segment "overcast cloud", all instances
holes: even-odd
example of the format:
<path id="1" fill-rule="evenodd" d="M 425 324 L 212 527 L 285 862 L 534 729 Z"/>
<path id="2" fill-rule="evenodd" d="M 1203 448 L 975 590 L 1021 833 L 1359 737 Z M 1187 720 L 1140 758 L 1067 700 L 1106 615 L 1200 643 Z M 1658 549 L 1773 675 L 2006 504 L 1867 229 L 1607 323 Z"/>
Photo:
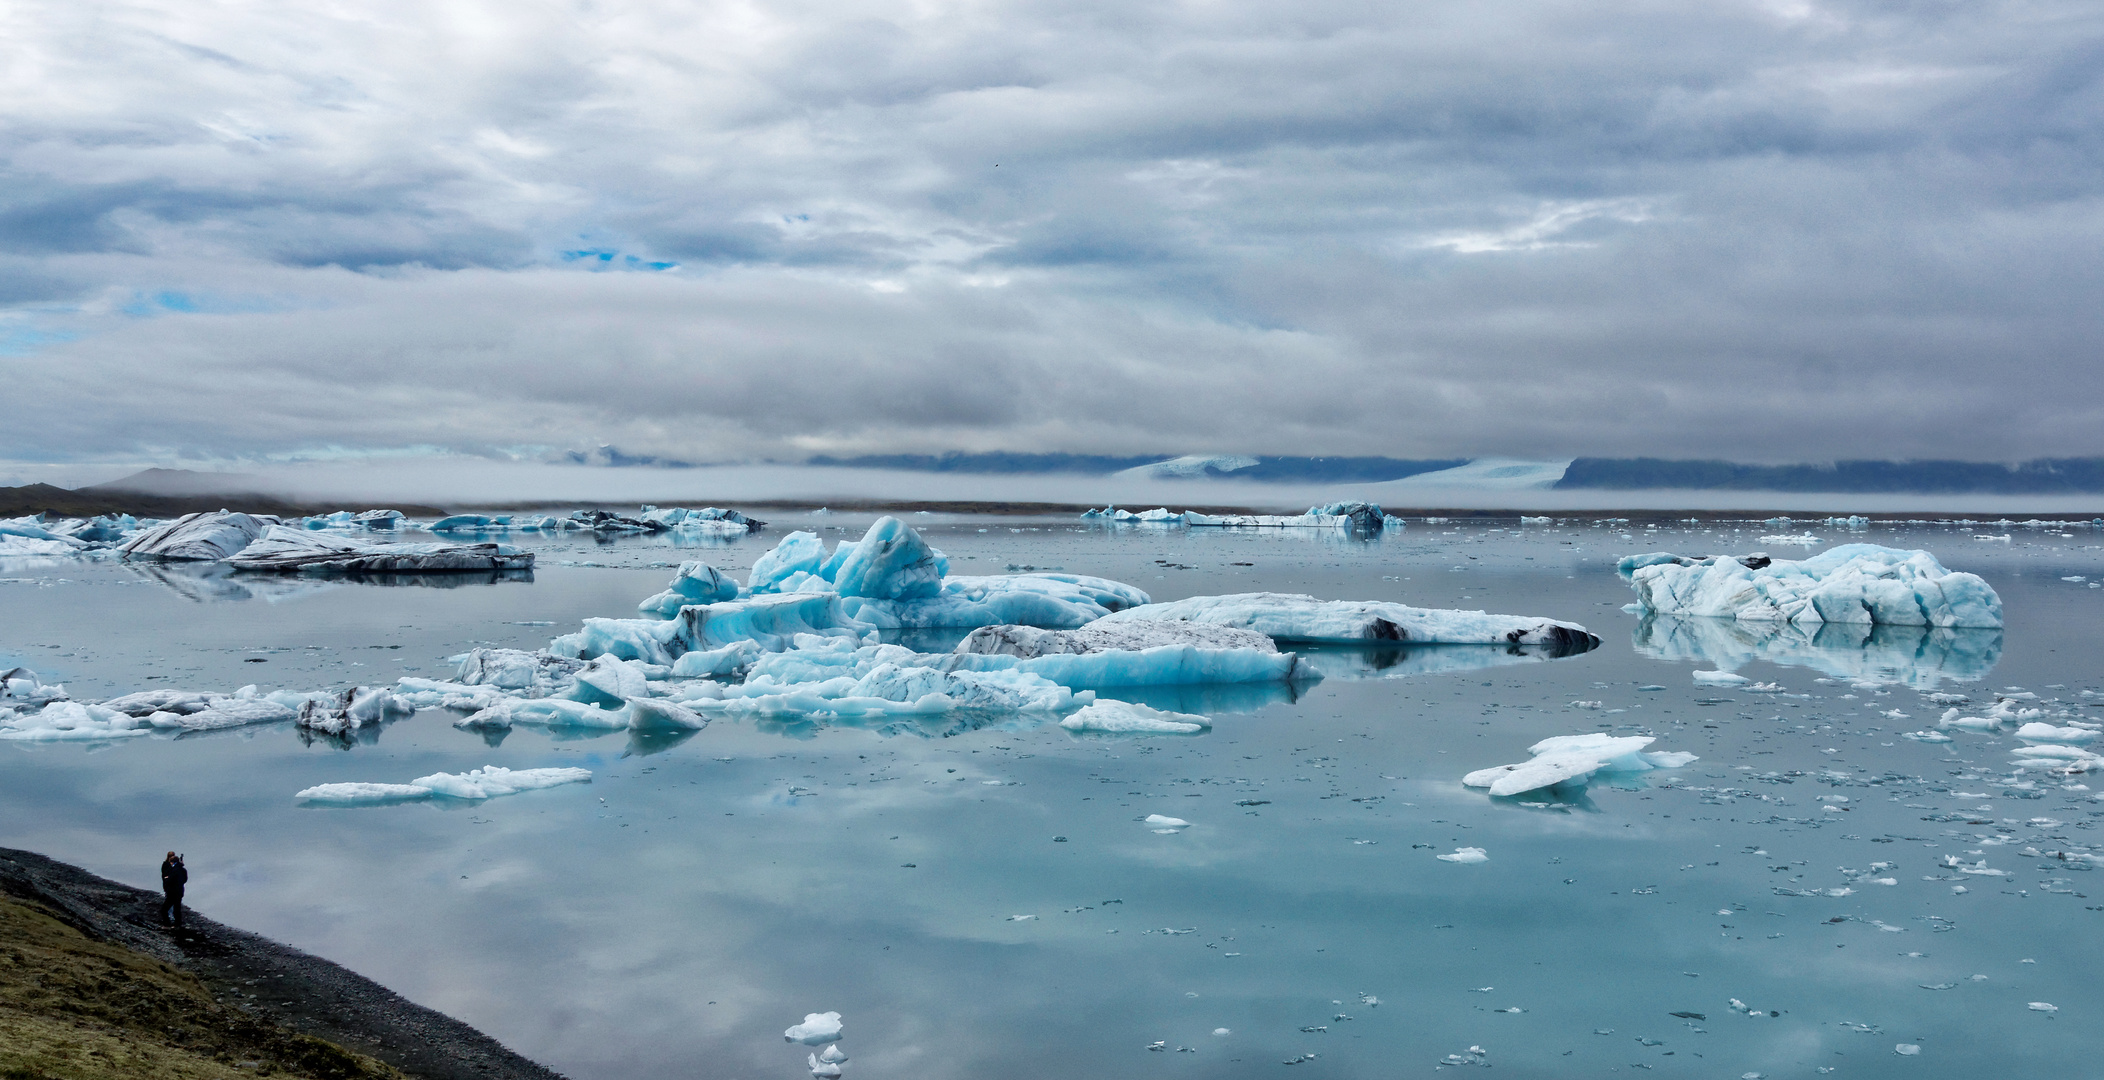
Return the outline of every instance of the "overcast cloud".
<path id="1" fill-rule="evenodd" d="M 531 456 L 598 445 L 699 461 L 962 449 L 1303 454 L 2007 459 L 2103 453 L 2104 7 L 2072 0 L 1888 3 L 1096 3 L 144 3 L 17 2 L 0 11 L 0 350 L 9 406 L 0 457 L 23 461 L 261 458 L 425 447 Z"/>

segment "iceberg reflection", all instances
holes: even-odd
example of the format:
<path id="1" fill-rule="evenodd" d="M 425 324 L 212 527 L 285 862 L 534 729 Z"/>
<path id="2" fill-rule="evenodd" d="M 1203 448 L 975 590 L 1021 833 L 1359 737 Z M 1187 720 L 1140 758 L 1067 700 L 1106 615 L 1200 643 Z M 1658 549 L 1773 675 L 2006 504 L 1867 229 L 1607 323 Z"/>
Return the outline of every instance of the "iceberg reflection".
<path id="1" fill-rule="evenodd" d="M 1297 645 L 1295 650 L 1306 664 L 1326 679 L 1355 680 L 1410 677 L 1463 672 L 1487 668 L 1563 659 L 1591 651 L 1591 644 L 1568 642 L 1533 645 L 1477 645 L 1445 644 L 1369 647 Z"/>
<path id="2" fill-rule="evenodd" d="M 198 603 L 261 601 L 274 604 L 348 586 L 449 588 L 506 583 L 532 583 L 534 579 L 531 569 L 428 573 L 397 573 L 322 576 L 243 573 L 224 563 L 214 562 L 124 563 L 126 570 Z"/>
<path id="3" fill-rule="evenodd" d="M 1934 690 L 1943 680 L 1974 681 L 1985 677 L 2000 659 L 2004 632 L 1998 628 L 1946 628 L 1886 624 L 1830 623 L 1808 628 L 1781 622 L 1749 622 L 1714 617 L 1649 615 L 1633 631 L 1633 646 L 1640 655 L 1669 661 L 1707 661 L 1728 672 L 1754 660 L 1812 669 L 1831 677 L 1859 682 L 1896 683 L 1920 690 Z"/>

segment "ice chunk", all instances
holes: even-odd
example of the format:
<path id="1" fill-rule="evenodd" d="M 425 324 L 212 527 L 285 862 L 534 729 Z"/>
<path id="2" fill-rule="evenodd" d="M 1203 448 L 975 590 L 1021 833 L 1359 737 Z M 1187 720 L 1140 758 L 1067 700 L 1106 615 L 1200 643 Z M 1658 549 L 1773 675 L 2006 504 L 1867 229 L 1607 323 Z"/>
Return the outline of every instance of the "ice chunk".
<path id="1" fill-rule="evenodd" d="M 1598 773 L 1637 773 L 1659 768 L 1679 768 L 1697 759 L 1694 755 L 1683 752 L 1642 753 L 1656 737 L 1638 736 L 1615 737 L 1601 732 L 1581 735 L 1552 737 L 1530 746 L 1531 761 L 1472 772 L 1463 778 L 1463 786 L 1489 789 L 1489 795 L 1504 797 L 1556 786 L 1582 784 Z"/>
<path id="2" fill-rule="evenodd" d="M 786 535 L 774 548 L 755 561 L 748 575 L 747 585 L 755 593 L 774 591 L 782 580 L 798 572 L 816 574 L 826 558 L 824 542 L 813 532 L 798 530 Z"/>
<path id="3" fill-rule="evenodd" d="M 1158 814 L 1150 814 L 1144 819 L 1144 824 L 1154 831 L 1163 834 L 1172 833 L 1189 827 L 1190 823 L 1184 819 Z"/>
<path id="4" fill-rule="evenodd" d="M 392 530 L 400 527 L 405 520 L 405 516 L 402 512 L 391 509 L 374 509 L 358 513 L 350 519 L 353 525 L 376 530 Z"/>
<path id="5" fill-rule="evenodd" d="M 226 559 L 245 548 L 268 527 L 280 523 L 275 517 L 223 511 L 189 513 L 174 520 L 146 530 L 120 546 L 119 551 L 125 559 L 151 559 L 210 561 Z"/>
<path id="6" fill-rule="evenodd" d="M 1477 864 L 1489 861 L 1485 849 L 1478 847 L 1460 847 L 1454 853 L 1434 856 L 1439 860 L 1460 864 Z"/>
<path id="7" fill-rule="evenodd" d="M 682 564 L 666 590 L 643 601 L 638 606 L 640 611 L 670 618 L 677 615 L 679 608 L 692 604 L 706 604 L 736 599 L 738 587 L 734 581 L 704 562 L 690 561 Z"/>
<path id="8" fill-rule="evenodd" d="M 1097 701 L 1061 721 L 1061 726 L 1069 731 L 1118 734 L 1199 734 L 1211 729 L 1210 719 L 1200 715 L 1161 711 L 1141 705 L 1118 701 Z"/>
<path id="9" fill-rule="evenodd" d="M 591 771 L 580 768 L 551 768 L 512 770 L 493 765 L 462 774 L 437 773 L 415 779 L 407 784 L 336 783 L 313 786 L 296 793 L 295 798 L 313 802 L 344 804 L 399 802 L 431 797 L 447 797 L 468 800 L 478 800 L 591 780 Z"/>
<path id="10" fill-rule="evenodd" d="M 652 619 L 617 619 L 586 618 L 580 631 L 552 639 L 546 651 L 556 656 L 583 659 L 608 656 L 668 667 L 691 646 L 687 626 L 683 622 Z"/>
<path id="11" fill-rule="evenodd" d="M 572 689 L 564 696 L 580 702 L 617 707 L 631 699 L 651 696 L 646 674 L 636 662 L 600 655 L 578 671 Z"/>
<path id="12" fill-rule="evenodd" d="M 880 517 L 830 576 L 840 596 L 899 601 L 929 599 L 942 592 L 944 572 L 937 555 L 917 533 L 893 516 Z"/>
<path id="13" fill-rule="evenodd" d="M 17 705 L 41 706 L 47 703 L 66 699 L 68 695 L 63 684 L 43 684 L 35 672 L 25 667 L 14 667 L 0 672 L 0 706 Z"/>
<path id="14" fill-rule="evenodd" d="M 859 638 L 875 627 L 850 617 L 843 609 L 841 598 L 831 593 L 802 593 L 779 595 L 761 595 L 742 600 L 683 608 L 675 625 L 681 628 L 680 639 L 688 650 L 712 650 L 743 641 L 751 641 L 772 652 L 787 648 L 798 634 Z"/>
<path id="15" fill-rule="evenodd" d="M 842 1038 L 841 1014 L 837 1012 L 808 1013 L 802 1022 L 785 1030 L 784 1037 L 786 1042 L 815 1046 L 824 1043 L 835 1042 Z"/>
<path id="16" fill-rule="evenodd" d="M 2040 722 L 2030 722 L 2019 727 L 2014 734 L 2017 738 L 2036 743 L 2055 743 L 2074 744 L 2091 742 L 2100 733 L 2093 729 L 2073 726 L 2059 727 Z"/>
<path id="17" fill-rule="evenodd" d="M 822 1062 L 836 1065 L 844 1063 L 849 1060 L 849 1056 L 839 1049 L 837 1045 L 829 1045 L 825 1051 L 817 1055 L 817 1059 Z"/>
<path id="18" fill-rule="evenodd" d="M 707 719 L 681 705 L 668 701 L 641 697 L 629 699 L 629 729 L 639 731 L 699 730 L 707 726 Z"/>
<path id="19" fill-rule="evenodd" d="M 842 1070 L 839 1064 L 830 1062 L 821 1061 L 818 1055 L 814 1053 L 807 1055 L 808 1068 L 814 1080 L 830 1080 L 842 1076 Z"/>
<path id="20" fill-rule="evenodd" d="M 1381 532 L 1389 518 L 1379 505 L 1360 501 L 1346 501 L 1320 506 L 1310 507 L 1304 514 L 1291 516 L 1263 515 L 1209 515 L 1193 511 L 1181 515 L 1184 524 L 1194 527 L 1290 528 L 1337 528 L 1369 533 Z"/>
<path id="21" fill-rule="evenodd" d="M 1696 684 L 1706 686 L 1745 686 L 1752 681 L 1746 677 L 1729 671 L 1706 671 L 1698 670 L 1691 673 Z"/>
<path id="22" fill-rule="evenodd" d="M 944 666 L 950 670 L 1027 670 L 1073 688 L 1179 684 L 1313 681 L 1321 677 L 1291 653 L 1280 654 L 1269 638 L 1249 630 L 1184 623 L 1138 623 L 1105 625 L 1099 622 L 1074 630 L 1057 631 L 1018 626 L 985 627 L 966 637 Z"/>
<path id="23" fill-rule="evenodd" d="M 672 675 L 678 678 L 693 678 L 734 675 L 748 666 L 764 651 L 757 642 L 747 640 L 732 643 L 719 649 L 683 653 L 673 664 Z"/>
<path id="24" fill-rule="evenodd" d="M 1539 618 L 1420 608 L 1379 601 L 1325 601 L 1299 594 L 1251 593 L 1196 597 L 1168 603 L 1149 604 L 1108 615 L 1103 622 L 1182 621 L 1249 629 L 1280 640 L 1363 644 L 1368 642 L 1549 645 L 1575 652 L 1591 650 L 1600 642 L 1580 625 Z"/>
<path id="25" fill-rule="evenodd" d="M 1113 612 L 1149 602 L 1145 593 L 1131 586 L 1101 578 L 1055 573 L 991 576 L 962 576 L 946 578 L 938 595 L 916 600 L 894 601 L 855 597 L 842 601 L 848 615 L 881 628 L 961 628 L 1011 624 L 1053 628 L 1078 628 Z"/>
<path id="26" fill-rule="evenodd" d="M 1868 544 L 1848 544 L 1799 561 L 1771 560 L 1765 556 L 1693 558 L 1660 553 L 1623 558 L 1617 569 L 1637 593 L 1641 607 L 1654 612 L 1805 625 L 1856 623 L 1994 628 L 2003 626 L 2001 599 L 1977 575 L 1948 571 L 1928 551 L 1905 551 Z"/>
<path id="27" fill-rule="evenodd" d="M 355 687 L 319 699 L 309 698 L 298 707 L 296 722 L 298 726 L 336 735 L 413 713 L 415 708 L 402 702 L 387 688 Z"/>
<path id="28" fill-rule="evenodd" d="M 543 652 L 478 647 L 462 657 L 459 666 L 459 681 L 468 685 L 489 685 L 506 689 L 550 692 L 569 683 L 585 665 L 584 661 Z"/>
<path id="29" fill-rule="evenodd" d="M 416 573 L 531 569 L 535 555 L 510 546 L 492 543 L 390 543 L 347 536 L 319 534 L 272 524 L 255 540 L 226 561 L 240 570 L 326 574 Z"/>
<path id="30" fill-rule="evenodd" d="M 152 728 L 139 719 L 112 708 L 69 701 L 55 701 L 32 713 L 19 714 L 8 708 L 0 707 L 0 739 L 22 741 L 84 741 L 117 739 L 149 734 Z"/>

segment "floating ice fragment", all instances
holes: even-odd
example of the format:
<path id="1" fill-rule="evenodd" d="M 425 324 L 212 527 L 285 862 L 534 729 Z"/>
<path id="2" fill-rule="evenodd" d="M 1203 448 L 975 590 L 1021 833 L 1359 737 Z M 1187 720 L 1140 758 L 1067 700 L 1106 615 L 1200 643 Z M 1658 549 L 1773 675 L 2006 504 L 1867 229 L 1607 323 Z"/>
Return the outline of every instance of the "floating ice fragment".
<path id="1" fill-rule="evenodd" d="M 1454 853 L 1435 856 L 1438 860 L 1461 864 L 1474 864 L 1488 862 L 1488 857 L 1485 849 L 1477 847 L 1460 847 Z"/>
<path id="2" fill-rule="evenodd" d="M 842 1070 L 839 1064 L 821 1061 L 816 1053 L 807 1055 L 808 1068 L 811 1076 L 819 1080 L 829 1080 L 842 1076 Z"/>
<path id="3" fill-rule="evenodd" d="M 1710 686 L 1746 686 L 1752 681 L 1746 677 L 1732 672 L 1718 670 L 1712 671 L 1697 670 L 1692 673 L 1694 682 L 1699 685 Z"/>
<path id="4" fill-rule="evenodd" d="M 2029 1002 L 2027 1008 L 2031 1011 L 2047 1013 L 2053 1013 L 2059 1011 L 2059 1006 L 2045 1002 Z"/>
<path id="5" fill-rule="evenodd" d="M 786 1042 L 815 1046 L 824 1043 L 836 1042 L 842 1038 L 841 1014 L 837 1012 L 808 1013 L 802 1022 L 785 1030 L 784 1037 Z"/>
<path id="6" fill-rule="evenodd" d="M 405 801 L 437 796 L 478 800 L 590 780 L 591 771 L 579 768 L 552 768 L 512 770 L 496 766 L 485 767 L 463 774 L 437 773 L 415 779 L 408 784 L 335 783 L 314 786 L 298 792 L 294 797 L 310 802 L 346 805 Z"/>
<path id="7" fill-rule="evenodd" d="M 1548 738 L 1531 746 L 1532 761 L 1476 771 L 1463 777 L 1464 786 L 1489 789 L 1491 796 L 1504 797 L 1555 786 L 1583 784 L 1597 773 L 1637 773 L 1659 768 L 1679 768 L 1697 759 L 1694 755 L 1683 752 L 1642 753 L 1643 748 L 1656 739 L 1646 736 L 1617 737 L 1599 733 Z"/>
<path id="8" fill-rule="evenodd" d="M 1144 824 L 1154 831 L 1159 834 L 1166 834 L 1173 833 L 1188 827 L 1190 823 L 1183 819 L 1157 814 L 1150 814 L 1144 820 Z"/>
<path id="9" fill-rule="evenodd" d="M 1097 701 L 1061 721 L 1061 727 L 1074 732 L 1124 734 L 1199 734 L 1211 729 L 1210 720 L 1204 716 L 1156 710 L 1143 705 L 1117 701 Z"/>
<path id="10" fill-rule="evenodd" d="M 1894 1053 L 1901 1056 L 1916 1056 L 1920 1054 L 1922 1048 L 1917 1044 L 1900 1043 L 1895 1045 L 1894 1049 Z"/>

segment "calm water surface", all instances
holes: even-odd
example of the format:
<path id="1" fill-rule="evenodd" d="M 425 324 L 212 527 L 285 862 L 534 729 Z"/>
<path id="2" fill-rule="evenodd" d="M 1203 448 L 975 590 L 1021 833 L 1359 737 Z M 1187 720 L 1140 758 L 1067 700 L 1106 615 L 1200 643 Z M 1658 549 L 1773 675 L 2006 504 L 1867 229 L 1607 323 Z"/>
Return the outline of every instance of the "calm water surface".
<path id="1" fill-rule="evenodd" d="M 1740 670 L 1786 692 L 1752 695 L 1694 685 L 1689 671 L 1750 654 L 1721 628 L 1641 623 L 1611 565 L 1630 551 L 1803 551 L 1756 541 L 1762 526 L 1412 525 L 1373 542 L 1288 533 L 1086 528 L 1067 521 L 919 518 L 958 574 L 1055 567 L 1130 581 L 1161 599 L 1262 589 L 1549 616 L 1586 623 L 1606 645 L 1560 661 L 1473 650 L 1322 656 L 1333 677 L 1299 690 L 1162 691 L 1145 700 L 1214 714 L 1213 732 L 1198 738 L 1087 740 L 1035 721 L 850 727 L 719 720 L 689 739 L 573 738 L 522 728 L 492 743 L 429 710 L 346 750 L 281 726 L 105 746 L 0 744 L 0 839 L 145 887 L 163 850 L 188 852 L 196 908 L 343 963 L 577 1078 L 800 1078 L 805 1051 L 780 1036 L 808 1011 L 844 1013 L 847 1077 L 1360 1077 L 1432 1074 L 1454 1055 L 1524 1078 L 1635 1072 L 1696 1077 L 2092 1075 L 2103 1000 L 2104 894 L 2086 869 L 2022 852 L 2092 849 L 2103 804 L 2079 777 L 2011 776 L 2008 737 L 1960 732 L 1946 745 L 1898 737 L 1935 724 L 1937 689 L 1985 702 L 2015 686 L 2104 720 L 2095 640 L 2104 608 L 2098 535 L 2020 531 L 2006 544 L 1940 526 L 1820 535 L 1929 549 L 2001 591 L 2008 630 L 1954 640 L 1835 637 L 1750 659 Z M 687 557 L 742 571 L 792 526 L 857 538 L 866 517 L 790 517 L 749 540 L 679 548 L 661 540 L 545 539 L 533 579 L 453 586 L 268 583 L 66 561 L 0 565 L 0 666 L 26 664 L 87 700 L 150 687 L 304 689 L 451 674 L 443 658 L 481 643 L 533 649 L 590 615 L 627 615 Z M 1648 734 L 1699 762 L 1568 800 L 1493 800 L 1459 786 L 1464 772 L 1523 759 L 1538 738 L 1597 730 Z M 588 767 L 594 782 L 469 805 L 307 809 L 291 795 L 317 782 L 405 780 L 487 765 Z M 1456 866 L 1433 855 L 1483 847 L 1489 862 Z M 1141 823 L 1151 813 L 1192 823 L 1167 835 Z M 2002 872 L 1959 876 L 1945 857 Z"/>

